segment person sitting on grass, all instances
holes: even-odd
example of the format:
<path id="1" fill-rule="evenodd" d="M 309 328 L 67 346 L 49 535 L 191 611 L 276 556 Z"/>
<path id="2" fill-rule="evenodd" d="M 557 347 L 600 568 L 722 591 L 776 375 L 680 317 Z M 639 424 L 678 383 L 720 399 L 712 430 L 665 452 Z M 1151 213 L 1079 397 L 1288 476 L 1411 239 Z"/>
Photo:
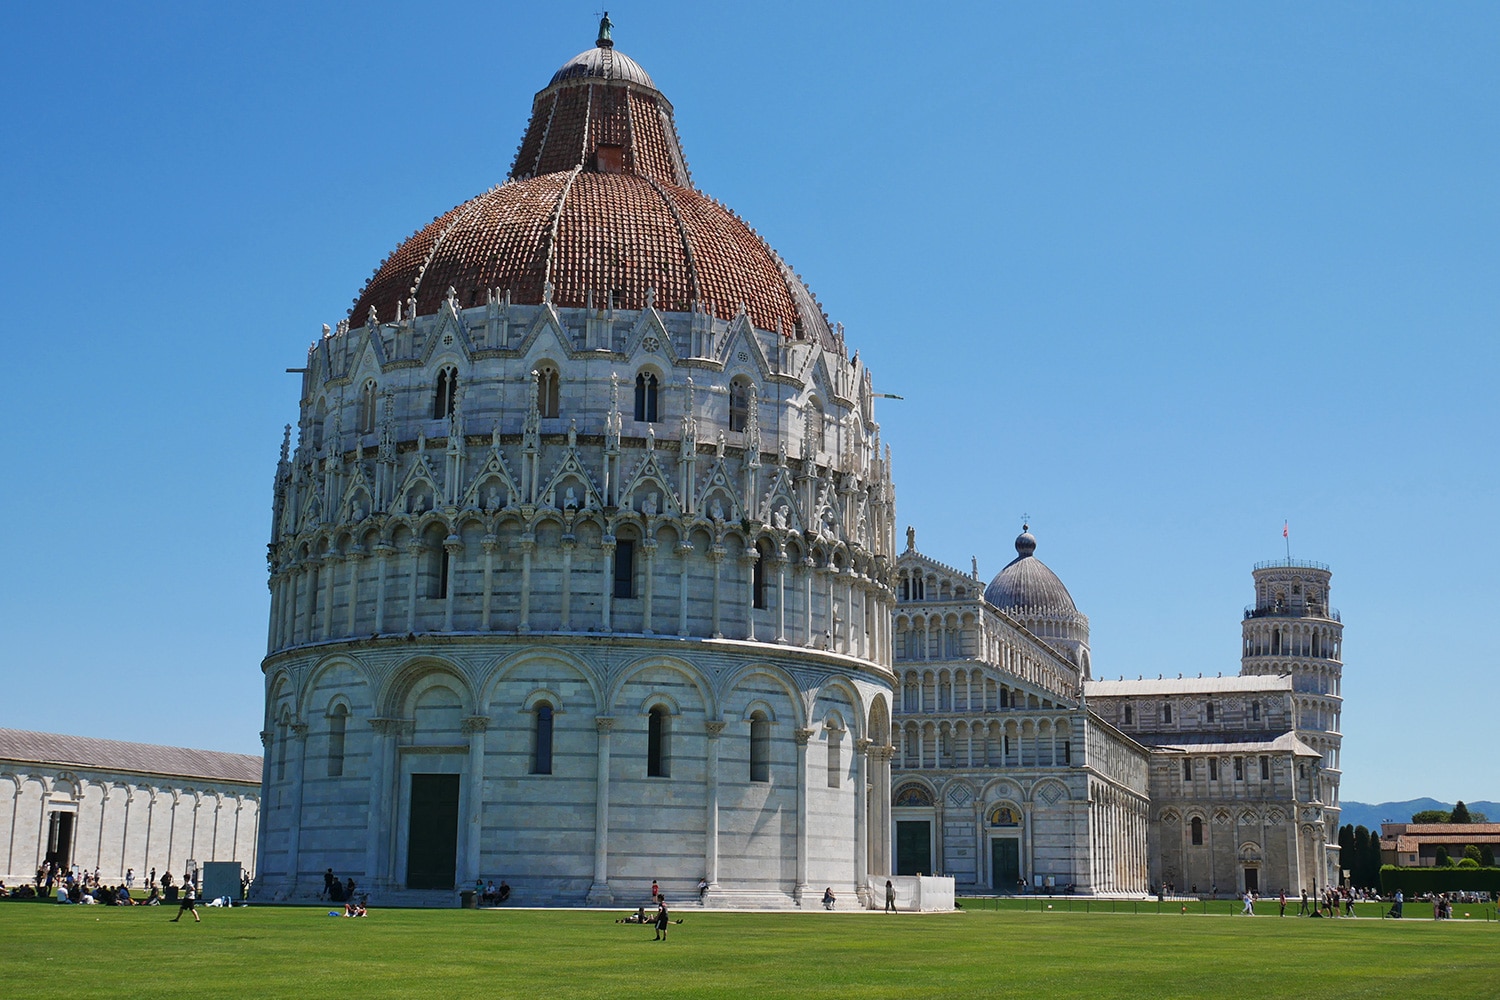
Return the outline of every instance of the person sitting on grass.
<path id="1" fill-rule="evenodd" d="M 636 912 L 616 921 L 616 923 L 633 924 L 645 924 L 647 920 L 643 907 L 639 907 Z"/>

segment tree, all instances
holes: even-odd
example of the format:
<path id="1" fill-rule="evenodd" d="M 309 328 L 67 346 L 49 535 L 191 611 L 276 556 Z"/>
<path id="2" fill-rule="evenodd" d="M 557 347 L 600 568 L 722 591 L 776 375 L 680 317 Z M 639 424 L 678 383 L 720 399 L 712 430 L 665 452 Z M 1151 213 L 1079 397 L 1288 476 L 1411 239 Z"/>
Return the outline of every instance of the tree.
<path id="1" fill-rule="evenodd" d="M 1493 847 L 1487 844 L 1480 847 L 1480 863 L 1482 867 L 1495 867 L 1495 857 Z"/>
<path id="2" fill-rule="evenodd" d="M 1472 822 L 1469 812 L 1464 802 L 1460 800 L 1456 804 L 1450 815 L 1448 822 L 1456 824 L 1467 824 Z"/>
<path id="3" fill-rule="evenodd" d="M 1451 813 L 1444 810 L 1423 810 L 1413 814 L 1411 822 L 1415 824 L 1432 823 L 1448 823 L 1450 820 Z"/>
<path id="4" fill-rule="evenodd" d="M 1452 864 L 1452 860 L 1446 848 L 1442 846 L 1437 846 L 1435 853 L 1435 863 L 1437 867 L 1450 867 Z"/>
<path id="5" fill-rule="evenodd" d="M 1465 857 L 1458 860 L 1454 867 L 1468 869 L 1478 869 L 1479 863 L 1475 860 L 1469 857 Z"/>
<path id="6" fill-rule="evenodd" d="M 1480 850 L 1476 845 L 1470 844 L 1465 847 L 1463 851 L 1463 857 L 1474 861 L 1476 865 L 1481 863 L 1482 855 Z"/>
<path id="7" fill-rule="evenodd" d="M 1343 869 L 1350 872 L 1351 880 L 1356 864 L 1355 839 L 1354 828 L 1347 824 L 1339 828 L 1337 838 L 1338 845 L 1340 849 L 1340 864 Z"/>

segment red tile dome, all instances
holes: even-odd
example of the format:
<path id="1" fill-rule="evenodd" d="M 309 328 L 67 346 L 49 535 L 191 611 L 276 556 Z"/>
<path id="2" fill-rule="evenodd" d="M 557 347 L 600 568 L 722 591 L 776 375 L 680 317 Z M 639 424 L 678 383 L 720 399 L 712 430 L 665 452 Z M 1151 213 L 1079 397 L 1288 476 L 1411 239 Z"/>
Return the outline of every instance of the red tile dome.
<path id="1" fill-rule="evenodd" d="M 644 309 L 650 291 L 657 309 L 678 313 L 697 309 L 730 320 L 743 307 L 757 328 L 834 344 L 827 320 L 806 286 L 743 220 L 693 187 L 674 125 L 671 106 L 636 62 L 615 51 L 605 29 L 596 48 L 571 59 L 534 98 L 532 115 L 507 181 L 443 214 L 405 241 L 381 264 L 350 310 L 351 323 L 364 324 L 372 307 L 379 321 L 391 321 L 414 297 L 418 316 L 436 312 L 451 285 L 463 307 L 484 303 L 487 290 L 509 291 L 512 303 L 540 304 L 550 283 L 552 302 L 561 307 Z"/>

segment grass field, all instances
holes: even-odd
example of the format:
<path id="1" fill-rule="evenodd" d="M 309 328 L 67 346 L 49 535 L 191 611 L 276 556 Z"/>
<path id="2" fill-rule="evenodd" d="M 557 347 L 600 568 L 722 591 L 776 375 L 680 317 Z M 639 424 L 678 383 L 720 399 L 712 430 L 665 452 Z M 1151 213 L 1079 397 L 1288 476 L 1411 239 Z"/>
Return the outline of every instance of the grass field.
<path id="1" fill-rule="evenodd" d="M 116 908 L 0 903 L 0 990 L 7 997 L 340 997 L 646 997 L 825 998 L 869 997 L 1194 998 L 1268 994 L 1333 998 L 1489 997 L 1500 994 L 1500 924 L 1479 920 L 1323 920 L 1003 909 L 932 915 L 859 913 L 706 913 L 684 906 L 666 944 L 655 943 L 652 928 L 614 924 L 617 914 L 594 911 L 375 911 L 366 919 L 330 918 L 325 908 L 202 908 L 202 924 L 168 922 L 176 908 Z"/>

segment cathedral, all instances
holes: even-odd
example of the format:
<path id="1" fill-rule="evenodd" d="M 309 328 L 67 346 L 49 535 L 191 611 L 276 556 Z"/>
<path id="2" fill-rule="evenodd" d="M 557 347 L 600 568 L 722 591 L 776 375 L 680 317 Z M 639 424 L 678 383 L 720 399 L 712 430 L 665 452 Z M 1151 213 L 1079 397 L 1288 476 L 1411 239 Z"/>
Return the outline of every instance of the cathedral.
<path id="1" fill-rule="evenodd" d="M 1255 602 L 1244 610 L 1241 670 L 1237 676 L 1105 680 L 1092 677 L 1087 621 L 1056 574 L 1036 557 L 1037 540 L 1024 525 L 1012 560 L 984 587 L 976 567 L 968 575 L 917 552 L 912 529 L 897 563 L 892 807 L 895 872 L 940 871 L 953 877 L 960 892 L 1066 891 L 1132 895 L 1160 889 L 1184 893 L 1295 893 L 1340 881 L 1337 843 L 1342 620 L 1327 604 L 1331 572 L 1323 564 L 1287 559 L 1254 566 Z"/>
<path id="2" fill-rule="evenodd" d="M 969 893 L 1069 887 L 1084 893 L 1139 893 L 1159 883 L 1295 888 L 1327 879 L 1337 790 L 1338 618 L 1326 609 L 1327 570 L 1298 564 L 1258 568 L 1240 678 L 1195 681 L 1094 681 L 1085 618 L 1023 532 L 1013 561 L 988 586 L 898 543 L 890 453 L 881 443 L 872 375 L 798 275 L 740 216 L 702 192 L 689 172 L 668 99 L 642 67 L 615 48 L 607 15 L 594 46 L 564 63 L 538 93 L 507 177 L 415 231 L 377 266 L 344 319 L 307 351 L 295 435 L 288 425 L 274 482 L 257 895 L 311 899 L 329 867 L 392 904 L 453 905 L 455 887 L 503 878 L 526 905 L 636 904 L 650 882 L 713 906 L 792 906 L 826 886 L 867 902 L 887 877 L 944 874 Z"/>

